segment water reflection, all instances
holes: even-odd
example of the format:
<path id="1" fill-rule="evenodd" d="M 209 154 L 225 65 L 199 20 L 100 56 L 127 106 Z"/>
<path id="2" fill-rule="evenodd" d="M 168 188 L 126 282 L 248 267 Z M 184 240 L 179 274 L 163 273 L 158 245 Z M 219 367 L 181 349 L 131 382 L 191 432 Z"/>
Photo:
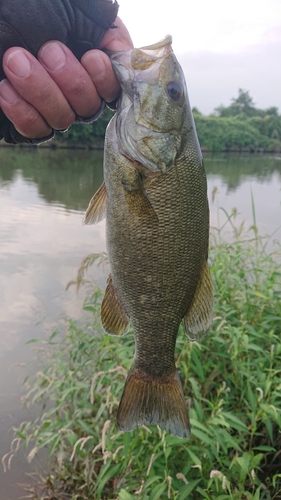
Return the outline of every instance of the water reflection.
<path id="1" fill-rule="evenodd" d="M 102 151 L 87 151 L 57 150 L 36 148 L 34 149 L 5 148 L 0 150 L 0 186 L 7 187 L 14 181 L 19 171 L 26 182 L 35 184 L 38 193 L 46 202 L 60 204 L 67 208 L 77 210 L 83 210 L 88 203 L 92 195 L 102 182 L 103 177 L 102 168 L 102 161 L 103 155 Z"/>
<path id="2" fill-rule="evenodd" d="M 205 154 L 205 163 L 207 167 L 207 171 L 210 175 L 220 177 L 227 186 L 228 192 L 237 190 L 246 179 L 253 179 L 257 182 L 269 182 L 272 178 L 273 174 L 277 174 L 279 182 L 281 178 L 281 158 L 277 155 L 266 155 L 220 154 Z"/>
<path id="3" fill-rule="evenodd" d="M 77 296 L 74 287 L 65 292 L 66 284 L 74 277 L 82 259 L 91 252 L 105 251 L 104 223 L 89 227 L 81 226 L 82 215 L 91 197 L 102 182 L 102 152 L 88 151 L 55 150 L 39 148 L 32 149 L 4 148 L 0 150 L 0 281 L 1 285 L 0 318 L 0 410 L 0 456 L 7 451 L 4 439 L 12 421 L 19 421 L 23 416 L 19 414 L 21 385 L 19 378 L 20 369 L 9 369 L 15 363 L 25 363 L 30 365 L 33 354 L 26 341 L 35 337 L 42 337 L 59 323 L 63 326 L 65 317 L 80 318 L 83 294 Z M 281 158 L 272 156 L 214 155 L 205 155 L 205 163 L 209 184 L 209 194 L 212 226 L 222 224 L 224 216 L 218 207 L 223 206 L 229 213 L 235 206 L 240 213 L 237 220 L 245 220 L 249 227 L 252 223 L 251 191 L 255 200 L 257 219 L 264 232 L 272 233 L 281 222 Z M 18 480 L 19 469 L 4 477 L 0 467 L 0 500 L 7 500 L 11 484 Z M 96 267 L 92 275 L 100 284 L 104 283 L 107 271 Z M 215 199 L 211 200 L 214 187 L 218 190 Z M 18 498 L 19 494 L 14 493 L 14 497 L 10 496 L 11 500 Z"/>
<path id="4" fill-rule="evenodd" d="M 205 163 L 208 180 L 208 191 L 211 215 L 211 226 L 216 227 L 221 227 L 227 218 L 221 208 L 222 206 L 230 214 L 233 209 L 237 209 L 236 224 L 245 223 L 245 229 L 253 225 L 255 217 L 261 235 L 272 235 L 281 224 L 281 157 L 270 155 L 205 155 Z M 280 239 L 281 231 L 277 235 Z"/>

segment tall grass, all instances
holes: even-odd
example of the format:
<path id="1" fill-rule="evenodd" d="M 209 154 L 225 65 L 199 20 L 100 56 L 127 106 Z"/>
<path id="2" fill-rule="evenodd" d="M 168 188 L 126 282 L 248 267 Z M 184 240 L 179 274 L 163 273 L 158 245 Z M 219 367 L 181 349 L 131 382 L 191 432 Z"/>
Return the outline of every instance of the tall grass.
<path id="1" fill-rule="evenodd" d="M 5 468 L 18 446 L 25 445 L 27 458 L 30 462 L 40 449 L 47 447 L 49 451 L 49 474 L 42 481 L 41 489 L 31 488 L 27 494 L 28 499 L 65 499 L 78 500 L 87 499 L 152 500 L 163 499 L 252 500 L 281 498 L 281 288 L 280 253 L 266 253 L 266 241 L 259 237 L 255 226 L 249 234 L 234 225 L 234 213 L 226 221 L 232 227 L 234 236 L 230 242 L 223 241 L 222 230 L 214 232 L 210 252 L 210 261 L 216 296 L 215 318 L 212 331 L 202 343 L 188 342 L 181 329 L 178 337 L 176 354 L 177 364 L 190 410 L 192 431 L 190 440 L 170 436 L 156 427 L 142 427 L 130 433 L 119 432 L 116 427 L 115 418 L 125 378 L 133 357 L 133 332 L 120 339 L 107 336 L 101 332 L 98 316 L 101 294 L 98 290 L 86 299 L 84 307 L 92 312 L 92 324 L 82 328 L 70 321 L 62 339 L 59 332 L 53 332 L 47 342 L 40 342 L 39 352 L 42 358 L 42 369 L 25 381 L 28 390 L 24 400 L 27 405 L 39 404 L 41 410 L 36 420 L 22 423 L 16 430 L 10 453 L 3 458 Z"/>

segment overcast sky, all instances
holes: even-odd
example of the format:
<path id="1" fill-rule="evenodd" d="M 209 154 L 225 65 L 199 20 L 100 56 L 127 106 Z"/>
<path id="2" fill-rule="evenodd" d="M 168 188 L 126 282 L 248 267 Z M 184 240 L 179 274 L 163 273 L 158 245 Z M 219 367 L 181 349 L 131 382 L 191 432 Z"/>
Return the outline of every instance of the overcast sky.
<path id="1" fill-rule="evenodd" d="M 205 114 L 209 114 L 220 104 L 229 105 L 232 97 L 238 96 L 238 88 L 248 89 L 256 106 L 262 108 L 277 106 L 281 113 L 281 0 L 139 0 L 135 3 L 131 0 L 119 0 L 120 8 L 119 14 L 129 29 L 136 47 L 156 42 L 169 33 L 173 36 L 173 48 L 185 72 L 191 104 Z"/>

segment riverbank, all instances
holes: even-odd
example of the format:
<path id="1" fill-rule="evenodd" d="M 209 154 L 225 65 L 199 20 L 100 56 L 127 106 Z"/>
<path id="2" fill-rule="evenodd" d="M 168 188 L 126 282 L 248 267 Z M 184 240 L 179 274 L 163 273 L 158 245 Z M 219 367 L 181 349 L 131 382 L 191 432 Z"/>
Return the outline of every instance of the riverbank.
<path id="1" fill-rule="evenodd" d="M 133 358 L 133 332 L 120 339 L 103 335 L 98 318 L 101 298 L 99 290 L 93 289 L 86 295 L 84 307 L 91 315 L 91 320 L 82 326 L 70 320 L 62 338 L 62 332 L 54 331 L 47 342 L 38 344 L 43 367 L 28 382 L 28 393 L 24 401 L 29 404 L 38 404 L 43 407 L 37 420 L 24 423 L 14 432 L 20 443 L 27 446 L 26 456 L 32 459 L 41 448 L 49 447 L 50 473 L 39 487 L 30 490 L 32 499 L 117 499 L 121 500 L 170 498 L 176 500 L 204 498 L 209 499 L 255 500 L 279 497 L 281 492 L 280 450 L 281 408 L 280 366 L 281 360 L 280 333 L 281 302 L 280 245 L 270 254 L 265 253 L 269 239 L 260 238 L 255 225 L 246 233 L 234 224 L 234 215 L 229 215 L 228 223 L 233 232 L 233 241 L 224 242 L 222 230 L 214 230 L 211 241 L 210 262 L 216 295 L 214 324 L 209 336 L 201 342 L 188 343 L 181 330 L 178 337 L 176 354 L 177 364 L 190 410 L 192 433 L 190 440 L 183 440 L 165 433 L 154 427 L 138 429 L 131 433 L 117 432 L 115 419 L 125 377 Z"/>
<path id="2" fill-rule="evenodd" d="M 266 153 L 281 153 L 281 116 L 276 108 L 272 107 L 266 110 L 258 109 L 253 106 L 252 101 L 247 92 L 242 92 L 238 98 L 230 106 L 217 108 L 214 113 L 208 116 L 201 114 L 197 108 L 192 108 L 198 137 L 203 152 Z M 107 108 L 99 120 L 91 124 L 74 124 L 65 132 L 57 132 L 55 138 L 39 146 L 41 147 L 80 149 L 103 149 L 105 131 L 108 123 L 114 113 Z M 24 147 L 29 146 L 22 144 L 16 147 Z M 0 145 L 4 146 L 5 142 L 1 141 Z"/>
<path id="3" fill-rule="evenodd" d="M 98 141 L 94 139 L 93 142 L 87 144 L 79 143 L 73 143 L 69 141 L 59 141 L 54 138 L 50 141 L 37 145 L 25 144 L 25 143 L 14 145 L 8 144 L 2 141 L 0 143 L 0 148 L 27 149 L 40 149 L 63 150 L 67 150 L 104 151 L 104 140 L 102 139 Z M 247 148 L 243 147 L 238 148 L 226 147 L 222 149 L 211 149 L 206 146 L 202 146 L 201 150 L 203 154 L 211 153 L 248 154 L 261 154 L 274 154 L 278 155 L 281 151 L 281 142 L 279 147 L 278 145 L 271 149 L 266 149 L 262 147 L 257 147 L 255 150 L 251 147 Z"/>

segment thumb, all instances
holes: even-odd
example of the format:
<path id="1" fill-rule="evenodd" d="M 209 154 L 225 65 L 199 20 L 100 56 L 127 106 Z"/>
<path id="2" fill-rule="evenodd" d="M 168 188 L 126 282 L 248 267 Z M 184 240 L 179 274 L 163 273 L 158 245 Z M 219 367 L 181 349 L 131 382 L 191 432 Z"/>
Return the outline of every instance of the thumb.
<path id="1" fill-rule="evenodd" d="M 101 43 L 99 47 L 101 49 L 107 49 L 111 51 L 129 50 L 133 48 L 133 43 L 129 33 L 126 27 L 122 21 L 118 16 L 114 22 L 115 27 L 108 30 L 103 38 Z"/>

